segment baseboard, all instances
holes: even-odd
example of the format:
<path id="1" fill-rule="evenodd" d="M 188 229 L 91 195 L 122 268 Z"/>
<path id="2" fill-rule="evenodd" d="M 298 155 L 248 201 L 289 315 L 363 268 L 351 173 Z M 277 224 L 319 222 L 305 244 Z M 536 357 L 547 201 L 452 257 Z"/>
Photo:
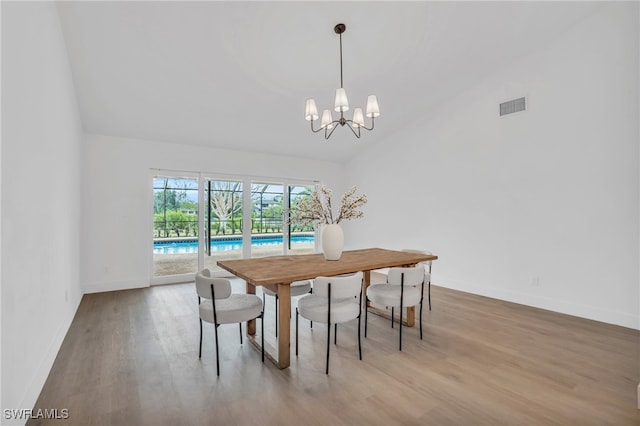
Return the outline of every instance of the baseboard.
<path id="1" fill-rule="evenodd" d="M 507 290 L 502 288 L 480 286 L 456 280 L 448 279 L 438 279 L 437 282 L 432 281 L 432 284 L 478 295 L 506 301 L 574 316 L 620 326 L 633 329 L 640 330 L 640 326 L 637 316 L 630 314 L 617 312 L 601 309 L 597 307 L 573 303 L 560 300 Z"/>
<path id="2" fill-rule="evenodd" d="M 85 294 L 123 290 L 142 288 L 149 287 L 150 285 L 148 280 L 139 280 L 114 281 L 106 282 L 100 282 L 88 284 L 84 284 L 82 287 L 84 295 Z"/>
<path id="3" fill-rule="evenodd" d="M 151 278 L 150 285 L 154 286 L 157 285 L 176 284 L 190 282 L 195 282 L 195 273 L 189 273 L 191 274 L 172 275 L 155 277 Z M 211 276 L 217 276 L 219 275 L 213 274 Z"/>

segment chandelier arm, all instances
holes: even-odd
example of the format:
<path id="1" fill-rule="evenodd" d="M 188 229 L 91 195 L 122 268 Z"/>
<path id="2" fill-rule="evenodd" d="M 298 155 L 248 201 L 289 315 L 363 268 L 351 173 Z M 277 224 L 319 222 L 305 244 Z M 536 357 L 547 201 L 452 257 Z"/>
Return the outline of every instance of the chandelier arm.
<path id="1" fill-rule="evenodd" d="M 371 119 L 372 123 L 370 128 L 369 128 L 365 126 L 360 126 L 366 130 L 370 131 L 374 129 L 374 119 L 372 116 Z"/>
<path id="2" fill-rule="evenodd" d="M 333 132 L 336 130 L 337 126 L 333 126 L 333 127 L 329 133 L 327 134 L 328 127 L 325 127 L 325 138 L 326 140 L 329 139 Z"/>
<path id="3" fill-rule="evenodd" d="M 357 138 L 360 138 L 361 135 L 360 130 L 360 126 L 358 126 L 358 131 L 356 134 L 356 132 L 353 127 L 354 126 L 349 125 L 349 123 L 353 123 L 353 121 L 351 120 L 347 120 L 347 126 Z"/>
<path id="4" fill-rule="evenodd" d="M 323 128 L 321 127 L 316 130 L 314 130 L 313 125 L 314 120 L 312 120 L 314 119 L 310 120 L 310 125 L 312 132 L 316 133 L 320 132 Z"/>

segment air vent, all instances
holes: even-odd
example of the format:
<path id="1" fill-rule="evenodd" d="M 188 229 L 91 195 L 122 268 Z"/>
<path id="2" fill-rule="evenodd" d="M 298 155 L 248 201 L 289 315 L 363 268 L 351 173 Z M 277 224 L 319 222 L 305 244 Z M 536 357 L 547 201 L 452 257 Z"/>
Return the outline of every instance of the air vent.
<path id="1" fill-rule="evenodd" d="M 517 112 L 524 111 L 526 108 L 526 104 L 525 97 L 520 98 L 505 102 L 500 104 L 500 116 L 511 114 Z"/>

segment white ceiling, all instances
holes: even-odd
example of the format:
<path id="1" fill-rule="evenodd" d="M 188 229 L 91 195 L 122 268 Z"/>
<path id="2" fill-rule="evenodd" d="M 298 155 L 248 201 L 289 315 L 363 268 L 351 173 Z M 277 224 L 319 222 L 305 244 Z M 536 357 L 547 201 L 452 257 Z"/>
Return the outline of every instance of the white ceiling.
<path id="1" fill-rule="evenodd" d="M 557 35 L 590 13 L 598 4 L 581 2 L 146 2 L 61 2 L 58 6 L 76 87 L 84 129 L 87 133 L 279 154 L 336 161 L 347 160 L 378 141 L 386 139 L 406 123 L 423 116 L 444 101 L 478 82 L 484 77 L 540 47 L 552 42 Z M 303 116 L 305 98 L 314 97 L 320 109 L 332 106 L 334 89 L 339 86 L 339 39 L 332 29 L 340 21 L 348 27 L 343 35 L 344 83 L 352 106 L 363 106 L 368 94 L 377 94 L 382 114 L 376 122 L 376 129 L 357 140 L 347 128 L 338 128 L 327 142 L 320 133 L 313 134 Z"/>

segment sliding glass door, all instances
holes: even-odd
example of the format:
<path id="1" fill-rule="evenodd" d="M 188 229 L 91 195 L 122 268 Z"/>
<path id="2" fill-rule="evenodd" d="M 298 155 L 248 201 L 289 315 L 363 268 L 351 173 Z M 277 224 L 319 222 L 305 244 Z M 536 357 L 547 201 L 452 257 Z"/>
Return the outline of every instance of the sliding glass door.
<path id="1" fill-rule="evenodd" d="M 279 255 L 313 253 L 316 249 L 315 229 L 311 226 L 289 225 L 286 220 L 289 212 L 302 198 L 310 196 L 315 188 L 315 183 L 290 183 L 285 180 L 271 181 L 262 179 L 217 177 L 213 174 L 160 171 L 153 174 L 153 225 L 152 284 L 192 281 L 194 273 L 206 267 L 215 275 L 223 275 L 227 273 L 217 266 L 217 261 L 222 260 Z"/>
<path id="2" fill-rule="evenodd" d="M 287 227 L 287 250 L 289 254 L 309 254 L 315 252 L 315 228 L 311 225 L 303 226 L 296 224 L 289 224 Z M 316 187 L 308 185 L 288 185 L 287 198 L 287 213 L 294 209 L 298 202 L 302 199 L 310 196 Z"/>
<path id="3" fill-rule="evenodd" d="M 204 227 L 205 232 L 204 239 L 204 255 L 203 259 L 204 267 L 214 271 L 222 271 L 215 263 L 219 260 L 236 259 L 242 258 L 243 248 L 243 180 L 224 180 L 209 178 L 204 178 Z"/>
<path id="4" fill-rule="evenodd" d="M 262 257 L 276 255 L 280 255 L 284 253 L 283 235 L 284 226 L 283 205 L 284 196 L 283 191 L 283 185 L 278 183 L 254 182 L 251 186 L 251 196 L 253 207 L 252 212 L 251 247 L 251 257 Z"/>
<path id="5" fill-rule="evenodd" d="M 192 273 L 198 268 L 199 229 L 198 178 L 167 176 L 155 176 L 153 180 L 153 192 L 154 196 L 153 209 L 153 277 L 176 276 Z"/>

